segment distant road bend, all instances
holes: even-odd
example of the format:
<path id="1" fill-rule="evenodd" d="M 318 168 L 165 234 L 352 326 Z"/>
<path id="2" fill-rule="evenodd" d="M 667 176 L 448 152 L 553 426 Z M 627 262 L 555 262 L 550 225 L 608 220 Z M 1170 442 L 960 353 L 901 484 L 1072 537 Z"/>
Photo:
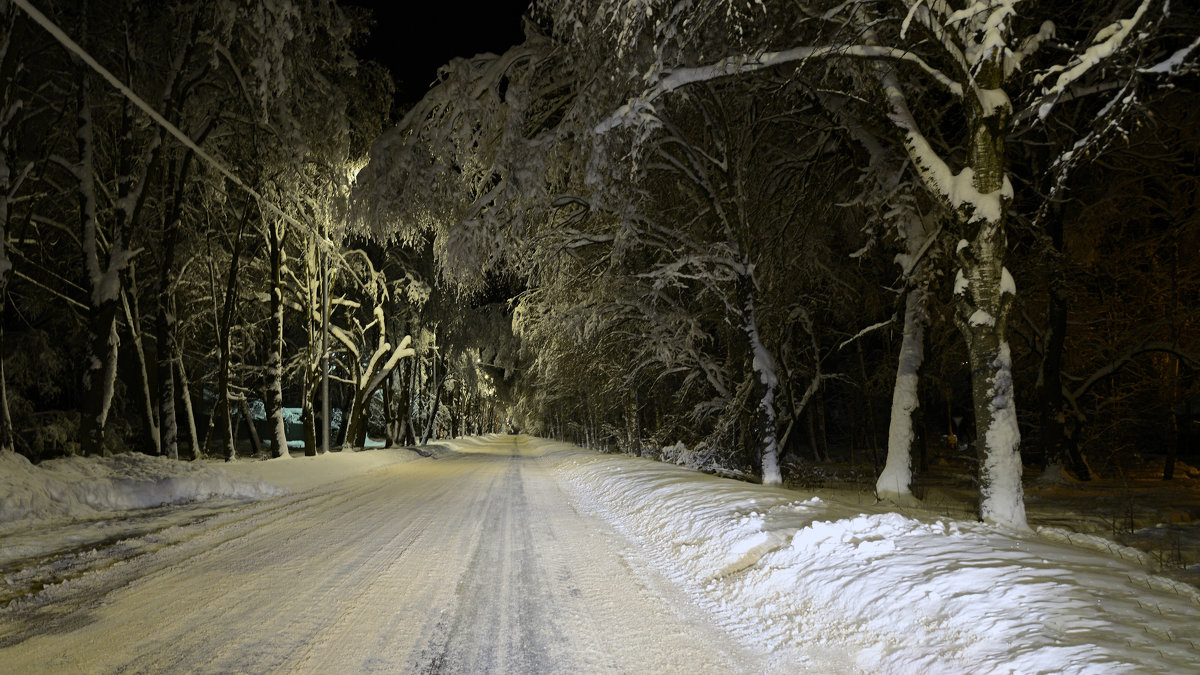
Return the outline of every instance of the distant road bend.
<path id="1" fill-rule="evenodd" d="M 576 512 L 554 478 L 555 455 L 542 455 L 522 437 L 496 437 L 473 452 L 391 466 L 281 498 L 241 506 L 176 530 L 158 547 L 68 582 L 52 603 L 32 604 L 0 617 L 0 672 L 413 672 L 496 673 L 583 672 L 691 673 L 760 672 L 770 667 L 718 629 L 684 595 L 646 566 L 633 546 L 598 518 Z"/>

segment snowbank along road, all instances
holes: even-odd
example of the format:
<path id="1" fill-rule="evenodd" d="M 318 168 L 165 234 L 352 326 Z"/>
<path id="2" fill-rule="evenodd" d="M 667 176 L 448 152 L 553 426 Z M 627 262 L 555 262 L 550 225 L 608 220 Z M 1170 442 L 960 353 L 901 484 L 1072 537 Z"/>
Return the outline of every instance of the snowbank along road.
<path id="1" fill-rule="evenodd" d="M 764 654 L 744 648 L 719 629 L 676 588 L 647 566 L 629 542 L 597 518 L 575 512 L 552 475 L 556 459 L 518 437 L 493 437 L 432 458 L 387 466 L 276 499 L 199 512 L 198 518 L 70 556 L 85 572 L 11 603 L 0 612 L 0 672 L 511 672 L 759 672 L 772 669 Z"/>

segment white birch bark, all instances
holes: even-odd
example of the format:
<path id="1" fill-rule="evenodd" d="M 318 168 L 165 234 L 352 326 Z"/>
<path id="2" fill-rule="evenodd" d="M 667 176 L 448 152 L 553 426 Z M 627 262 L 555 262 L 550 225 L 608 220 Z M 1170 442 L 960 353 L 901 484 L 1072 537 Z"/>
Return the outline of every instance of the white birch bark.
<path id="1" fill-rule="evenodd" d="M 753 279 L 748 273 L 738 279 L 743 302 L 742 327 L 749 341 L 752 357 L 752 368 L 760 386 L 756 387 L 757 398 L 756 419 L 753 431 L 760 446 L 762 480 L 764 485 L 778 485 L 782 483 L 778 452 L 775 399 L 778 386 L 778 379 L 774 358 L 762 343 L 756 320 L 753 299 Z"/>
<path id="2" fill-rule="evenodd" d="M 913 415 L 919 405 L 919 373 L 924 357 L 925 300 L 926 294 L 924 288 L 914 287 L 909 290 L 906 297 L 904 325 L 893 396 L 889 428 L 887 459 L 883 470 L 877 481 L 876 492 L 879 499 L 899 503 L 913 502 L 912 489 L 912 447 L 914 439 Z"/>
<path id="3" fill-rule="evenodd" d="M 267 410 L 270 433 L 271 452 L 275 458 L 289 458 L 285 423 L 283 413 L 283 393 L 282 386 L 284 331 L 283 280 L 282 274 L 283 258 L 283 222 L 277 218 L 267 223 L 270 239 L 271 292 L 270 303 L 271 318 L 269 334 L 270 346 L 268 352 L 267 375 Z"/>
<path id="4" fill-rule="evenodd" d="M 176 354 L 174 361 L 180 384 L 180 397 L 184 405 L 184 412 L 187 424 L 192 453 L 192 459 L 197 460 L 203 458 L 203 452 L 197 429 L 190 391 L 190 387 L 182 359 L 182 354 Z"/>

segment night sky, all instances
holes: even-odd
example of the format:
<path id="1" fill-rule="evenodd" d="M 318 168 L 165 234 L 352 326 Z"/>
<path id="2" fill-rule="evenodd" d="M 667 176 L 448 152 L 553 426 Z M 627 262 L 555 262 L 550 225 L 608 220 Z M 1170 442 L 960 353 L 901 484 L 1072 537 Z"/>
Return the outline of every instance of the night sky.
<path id="1" fill-rule="evenodd" d="M 359 56 L 380 62 L 391 69 L 397 88 L 397 104 L 404 107 L 420 99 L 434 80 L 439 67 L 454 58 L 486 52 L 500 53 L 523 41 L 521 16 L 529 4 L 529 0 L 494 0 L 482 3 L 438 2 L 399 2 L 395 0 L 343 0 L 342 5 L 371 8 L 376 20 L 369 42 L 359 49 Z"/>

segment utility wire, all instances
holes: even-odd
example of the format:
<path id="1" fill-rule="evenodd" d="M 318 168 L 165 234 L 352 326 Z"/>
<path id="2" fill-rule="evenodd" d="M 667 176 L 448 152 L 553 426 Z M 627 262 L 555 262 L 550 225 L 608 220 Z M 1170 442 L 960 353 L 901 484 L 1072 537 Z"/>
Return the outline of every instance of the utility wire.
<path id="1" fill-rule="evenodd" d="M 321 234 L 319 229 L 308 224 L 302 223 L 286 213 L 272 202 L 268 200 L 256 190 L 245 183 L 229 168 L 204 150 L 173 124 L 166 119 L 108 70 L 100 64 L 85 50 L 51 20 L 25 0 L 11 0 L 14 4 L 21 8 L 34 21 L 71 52 L 77 56 L 174 137 L 227 178 L 257 199 L 260 204 L 265 206 L 289 223 L 301 229 L 311 231 L 322 246 L 328 249 L 333 249 L 333 243 Z"/>

